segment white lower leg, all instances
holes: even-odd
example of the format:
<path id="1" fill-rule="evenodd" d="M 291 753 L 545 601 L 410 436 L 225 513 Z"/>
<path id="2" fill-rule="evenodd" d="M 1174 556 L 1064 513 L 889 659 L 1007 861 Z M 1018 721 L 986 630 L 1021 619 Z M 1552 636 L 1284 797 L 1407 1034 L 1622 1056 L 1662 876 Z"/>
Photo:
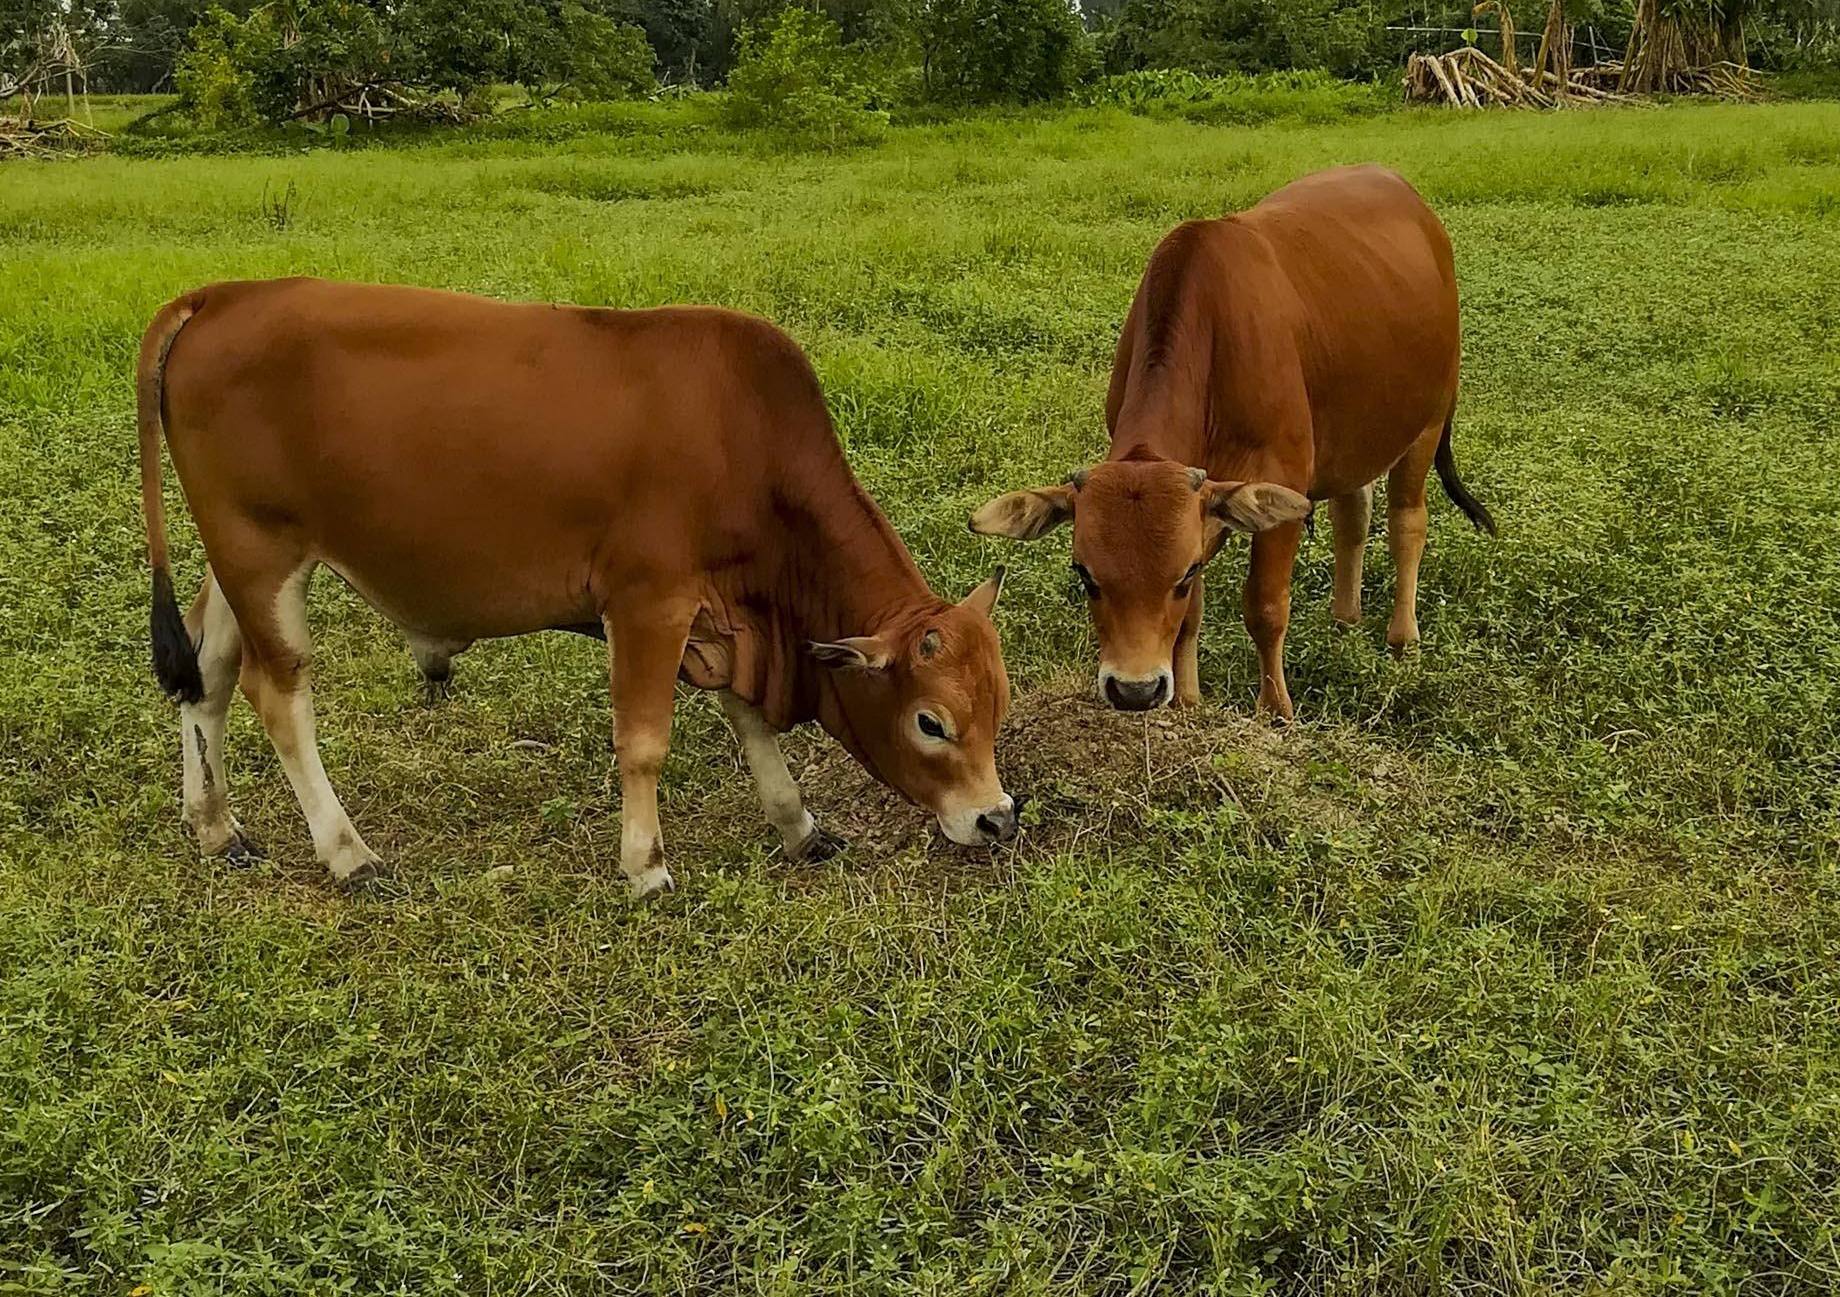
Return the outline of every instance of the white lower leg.
<path id="1" fill-rule="evenodd" d="M 337 879 L 347 880 L 363 871 L 374 872 L 380 862 L 355 829 L 327 777 L 316 746 L 316 728 L 310 690 L 303 678 L 294 689 L 284 692 L 269 686 L 264 700 L 263 719 L 308 824 L 317 856 Z"/>
<path id="2" fill-rule="evenodd" d="M 214 856 L 231 850 L 241 844 L 241 831 L 231 812 L 224 756 L 224 741 L 227 712 L 234 691 L 241 655 L 241 631 L 214 577 L 209 575 L 199 625 L 188 627 L 197 643 L 203 695 L 199 702 L 180 705 L 183 758 L 183 816 L 205 854 Z"/>
<path id="3" fill-rule="evenodd" d="M 310 563 L 282 585 L 273 609 L 280 643 L 269 645 L 271 661 L 261 662 L 255 699 L 261 718 L 308 823 L 317 856 L 340 882 L 377 874 L 380 861 L 356 831 L 331 785 L 317 749 L 315 716 L 306 665 L 312 647 L 306 624 L 306 591 L 312 568 Z M 284 656 L 284 665 L 274 665 L 271 659 Z"/>
<path id="4" fill-rule="evenodd" d="M 779 833 L 788 854 L 799 855 L 818 832 L 816 823 L 803 806 L 801 794 L 786 765 L 774 732 L 758 709 L 725 689 L 719 696 L 721 705 L 742 747 L 743 753 L 754 779 L 767 818 Z"/>

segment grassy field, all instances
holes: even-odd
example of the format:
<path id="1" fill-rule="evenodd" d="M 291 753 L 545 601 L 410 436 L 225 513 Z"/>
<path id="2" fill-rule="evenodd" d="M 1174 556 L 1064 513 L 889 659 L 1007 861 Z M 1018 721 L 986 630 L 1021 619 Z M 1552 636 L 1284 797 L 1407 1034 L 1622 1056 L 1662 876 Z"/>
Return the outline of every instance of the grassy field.
<path id="1" fill-rule="evenodd" d="M 1840 104 L 1511 115 L 1398 114 L 1342 126 L 1235 129 L 1086 112 L 899 129 L 873 151 L 783 157 L 690 123 L 658 132 L 551 123 L 412 148 L 0 167 L 0 1293 L 1830 1293 L 1840 1276 Z M 243 873 L 197 859 L 179 824 L 176 719 L 148 675 L 130 373 L 141 327 L 161 300 L 209 279 L 296 272 L 601 304 L 718 301 L 776 318 L 813 352 L 855 466 L 942 591 L 960 595 L 1000 560 L 1013 566 L 999 620 L 1020 701 L 1003 761 L 1036 806 L 1019 845 L 981 857 L 929 842 L 920 813 L 876 797 L 817 739 L 796 744 L 811 806 L 857 846 L 817 869 L 781 863 L 713 704 L 684 697 L 663 808 L 680 893 L 650 908 L 624 900 L 601 649 L 560 635 L 483 646 L 459 660 L 453 699 L 429 709 L 402 641 L 332 581 L 314 592 L 320 737 L 333 782 L 396 880 L 355 898 L 326 886 L 276 762 L 245 705 L 233 712 L 231 765 L 240 812 L 272 859 Z M 1243 547 L 1218 561 L 1202 658 L 1207 705 L 1186 720 L 1111 718 L 1070 697 L 1093 656 L 1061 539 L 1008 548 L 966 534 L 966 512 L 996 491 L 1053 479 L 1101 453 L 1103 384 L 1116 331 L 1149 248 L 1172 222 L 1244 204 L 1309 168 L 1374 158 L 1404 170 L 1449 224 L 1463 281 L 1467 371 L 1457 458 L 1504 528 L 1492 542 L 1434 501 L 1418 656 L 1396 663 L 1381 643 L 1391 566 L 1370 550 L 1367 626 L 1331 632 L 1327 529 L 1301 556 L 1289 665 L 1301 723 L 1279 736 L 1250 725 L 1255 660 L 1236 613 Z M 176 548 L 188 589 L 203 561 L 185 521 Z"/>

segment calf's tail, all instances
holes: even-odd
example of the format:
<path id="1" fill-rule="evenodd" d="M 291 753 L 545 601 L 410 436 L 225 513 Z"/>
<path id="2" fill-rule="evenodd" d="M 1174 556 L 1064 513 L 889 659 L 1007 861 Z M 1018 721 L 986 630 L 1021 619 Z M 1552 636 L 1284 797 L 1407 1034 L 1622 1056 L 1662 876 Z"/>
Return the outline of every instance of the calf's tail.
<path id="1" fill-rule="evenodd" d="M 137 376 L 139 451 L 142 502 L 152 583 L 150 630 L 154 674 L 165 693 L 179 703 L 195 703 L 203 697 L 203 685 L 196 649 L 175 598 L 170 569 L 162 490 L 162 444 L 164 437 L 164 373 L 168 354 L 180 330 L 202 303 L 199 293 L 170 302 L 158 312 L 143 339 Z"/>
<path id="2" fill-rule="evenodd" d="M 1476 527 L 1492 536 L 1497 535 L 1497 527 L 1487 508 L 1470 492 L 1459 477 L 1452 450 L 1452 429 L 1453 415 L 1447 417 L 1435 455 L 1434 463 L 1439 480 L 1448 496 Z"/>

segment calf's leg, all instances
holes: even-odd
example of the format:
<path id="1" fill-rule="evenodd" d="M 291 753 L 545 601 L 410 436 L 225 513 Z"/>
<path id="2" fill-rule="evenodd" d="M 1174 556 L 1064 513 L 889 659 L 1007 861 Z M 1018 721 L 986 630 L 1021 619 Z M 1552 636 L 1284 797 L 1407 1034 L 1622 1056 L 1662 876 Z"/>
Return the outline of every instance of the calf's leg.
<path id="1" fill-rule="evenodd" d="M 797 861 L 815 861 L 829 858 L 844 845 L 841 840 L 821 830 L 803 805 L 801 794 L 786 765 L 776 734 L 758 709 L 728 689 L 719 692 L 720 704 L 738 740 L 755 781 L 766 816 L 781 836 L 786 858 Z"/>
<path id="2" fill-rule="evenodd" d="M 380 875 L 381 860 L 363 841 L 329 782 L 318 752 L 309 673 L 311 643 L 306 620 L 306 592 L 315 563 L 306 560 L 278 579 L 220 573 L 219 578 L 244 630 L 245 656 L 242 685 L 259 715 L 307 820 L 317 857 L 339 883 L 354 884 Z"/>
<path id="3" fill-rule="evenodd" d="M 1257 710 L 1270 717 L 1288 722 L 1295 715 L 1284 675 L 1283 648 L 1290 610 L 1292 570 L 1303 532 L 1303 522 L 1290 522 L 1253 535 L 1249 567 L 1243 605 L 1245 624 L 1255 644 L 1260 661 L 1260 690 Z"/>
<path id="4" fill-rule="evenodd" d="M 666 865 L 658 814 L 658 780 L 668 748 L 676 682 L 695 610 L 693 601 L 676 599 L 659 602 L 639 598 L 623 598 L 619 610 L 603 616 L 609 649 L 616 756 L 621 787 L 621 868 L 637 898 L 643 899 L 673 890 L 675 884 Z"/>
<path id="5" fill-rule="evenodd" d="M 1402 652 L 1421 638 L 1416 615 L 1418 575 L 1427 535 L 1426 479 L 1442 433 L 1442 423 L 1427 430 L 1394 466 L 1388 475 L 1388 546 L 1395 565 L 1395 599 L 1387 636 L 1388 645 L 1396 652 Z"/>
<path id="6" fill-rule="evenodd" d="M 1361 620 L 1361 588 L 1364 553 L 1371 520 L 1372 484 L 1359 490 L 1333 499 L 1331 505 L 1334 538 L 1334 584 L 1331 615 L 1337 622 L 1352 625 Z"/>
<path id="7" fill-rule="evenodd" d="M 183 816 L 205 855 L 220 855 L 238 864 L 257 854 L 230 810 L 224 748 L 227 712 L 236 686 L 243 653 L 241 629 L 213 573 L 207 568 L 204 582 L 184 621 L 197 652 L 204 695 L 195 703 L 181 703 L 180 711 L 183 758 Z"/>
<path id="8" fill-rule="evenodd" d="M 1198 573 L 1194 579 L 1187 610 L 1177 636 L 1173 656 L 1174 706 L 1194 706 L 1200 702 L 1198 671 L 1198 642 L 1204 614 L 1204 576 Z"/>

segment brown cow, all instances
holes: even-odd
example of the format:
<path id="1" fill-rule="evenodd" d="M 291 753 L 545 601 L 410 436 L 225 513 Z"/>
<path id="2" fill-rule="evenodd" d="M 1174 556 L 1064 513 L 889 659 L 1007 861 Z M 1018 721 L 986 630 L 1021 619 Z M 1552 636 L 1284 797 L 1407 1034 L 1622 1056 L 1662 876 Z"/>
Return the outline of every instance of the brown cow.
<path id="1" fill-rule="evenodd" d="M 225 715 L 239 672 L 303 808 L 318 856 L 342 882 L 366 878 L 379 868 L 330 786 L 315 747 L 304 596 L 313 569 L 328 566 L 409 636 L 419 659 L 442 659 L 474 640 L 559 627 L 607 638 L 622 802 L 621 867 L 639 896 L 670 889 L 656 811 L 678 676 L 719 695 L 789 855 L 827 854 L 836 844 L 814 826 L 777 748 L 776 731 L 815 718 L 874 774 L 935 813 L 953 841 L 982 845 L 1014 835 L 1015 807 L 1000 785 L 992 753 L 1009 692 L 991 614 L 1001 573 L 956 606 L 938 599 L 844 460 L 813 371 L 796 344 L 763 320 L 712 308 L 623 311 L 510 304 L 417 289 L 292 280 L 212 285 L 167 304 L 145 335 L 139 369 L 140 458 L 153 586 L 152 638 L 157 677 L 181 704 L 185 816 L 207 853 L 241 855 L 249 849 L 229 809 L 223 750 Z M 163 433 L 210 562 L 203 588 L 183 620 L 173 599 L 159 481 Z"/>
<path id="2" fill-rule="evenodd" d="M 1293 562 L 1312 500 L 1329 499 L 1335 526 L 1334 618 L 1347 624 L 1359 621 L 1361 570 L 1374 479 L 1388 473 L 1388 538 L 1398 575 L 1388 642 L 1399 650 L 1418 639 L 1415 586 L 1426 534 L 1425 478 L 1434 462 L 1447 493 L 1476 525 L 1494 531 L 1493 521 L 1457 477 L 1449 441 L 1459 370 L 1458 302 L 1451 247 L 1442 225 L 1406 181 L 1386 169 L 1364 166 L 1318 173 L 1288 185 L 1244 213 L 1178 225 L 1152 254 L 1118 343 L 1107 405 L 1109 459 L 1056 485 L 1000 496 L 972 515 L 973 532 L 1029 540 L 1073 519 L 1073 567 L 1086 588 L 1101 647 L 1099 690 L 1114 707 L 1133 710 L 1199 701 L 1196 649 L 1203 609 L 1202 570 L 1232 531 L 1254 532 L 1243 614 L 1261 661 L 1260 709 L 1287 720 L 1293 715 L 1282 661 Z"/>

